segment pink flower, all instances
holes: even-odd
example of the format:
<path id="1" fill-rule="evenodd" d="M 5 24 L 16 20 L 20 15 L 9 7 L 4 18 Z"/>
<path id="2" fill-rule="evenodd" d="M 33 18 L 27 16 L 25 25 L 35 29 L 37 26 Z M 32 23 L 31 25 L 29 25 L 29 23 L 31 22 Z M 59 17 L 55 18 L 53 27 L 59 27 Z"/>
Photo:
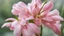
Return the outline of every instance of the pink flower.
<path id="1" fill-rule="evenodd" d="M 33 13 L 33 11 L 32 11 L 32 14 L 34 14 L 34 22 L 36 25 L 41 25 L 43 23 L 44 25 L 53 30 L 56 34 L 60 35 L 61 34 L 61 29 L 60 28 L 62 27 L 60 26 L 61 24 L 59 24 L 60 23 L 60 21 L 63 21 L 63 18 L 59 15 L 59 11 L 56 9 L 50 12 L 50 11 L 53 8 L 53 2 L 52 1 L 50 1 L 43 6 L 43 8 L 42 8 L 42 12 L 39 12 L 39 10 L 34 10 L 34 11 L 38 11 L 38 12 L 35 12 Z M 59 21 L 59 23 L 56 22 Z M 34 9 L 36 9 L 35 7 Z M 40 13 L 39 15 L 38 13 Z M 38 8 L 41 9 L 41 8 Z M 57 26 L 57 25 L 59 25 Z M 35 1 L 36 2 L 36 1 Z M 37 4 L 37 3 L 36 3 Z M 35 6 L 35 5 L 34 5 Z M 38 5 L 37 5 L 38 6 Z M 37 14 L 36 13 L 37 13 Z M 36 15 L 35 14 L 36 14 Z"/>
<path id="2" fill-rule="evenodd" d="M 12 9 L 12 14 L 16 15 L 16 16 L 18 16 L 18 20 L 15 19 L 10 19 L 10 20 L 12 20 L 12 22 L 7 23 L 2 26 L 3 28 L 4 26 L 9 27 L 10 29 L 14 31 L 14 34 L 15 36 L 20 36 L 22 34 L 23 36 L 35 36 L 35 34 L 38 34 L 39 35 L 40 34 L 40 31 L 39 28 L 37 26 L 44 25 L 51 29 L 57 34 L 59 35 L 61 33 L 60 27 L 62 26 L 60 25 L 60 21 L 63 21 L 63 18 L 59 15 L 59 11 L 56 9 L 52 11 L 51 10 L 53 8 L 53 3 L 52 0 L 49 1 L 49 2 L 48 2 L 44 5 L 44 3 L 43 3 L 43 7 L 42 7 L 42 3 L 41 0 L 32 0 L 32 2 L 31 3 L 28 3 L 28 5 L 26 5 L 25 3 L 22 2 L 19 2 L 16 4 L 13 5 L 13 7 L 12 7 L 13 9 Z M 31 20 L 32 21 L 33 20 L 34 23 L 30 22 L 28 23 L 29 20 Z M 8 21 L 9 19 L 5 20 Z M 36 25 L 38 25 L 36 26 Z M 51 11 L 51 12 L 50 11 Z"/>
<path id="3" fill-rule="evenodd" d="M 37 1 L 36 0 L 32 0 L 32 2 L 31 3 L 28 3 L 28 6 L 25 3 L 22 2 L 18 2 L 18 3 L 13 5 L 13 7 L 12 7 L 13 9 L 12 9 L 12 14 L 17 15 L 19 17 L 19 19 L 25 18 L 24 19 L 29 20 L 29 19 L 34 19 L 34 15 L 37 15 L 39 12 L 40 11 L 40 5 L 43 4 L 41 3 L 41 0 L 37 0 Z M 30 18 L 28 19 L 28 18 Z M 36 1 L 36 2 L 35 1 Z"/>
<path id="4" fill-rule="evenodd" d="M 18 2 L 18 3 L 13 5 L 12 14 L 16 15 L 20 18 L 19 19 L 25 18 L 24 19 L 30 20 L 28 19 L 33 19 L 33 17 L 30 13 L 28 9 L 26 4 L 22 2 Z"/>
<path id="5" fill-rule="evenodd" d="M 13 14 L 16 15 L 18 15 L 20 19 L 23 18 L 27 19 L 25 20 L 29 20 L 33 19 L 35 24 L 39 26 L 40 25 L 43 23 L 45 25 L 51 29 L 56 33 L 59 34 L 60 33 L 60 30 L 58 30 L 59 25 L 57 28 L 56 23 L 58 21 L 62 21 L 63 19 L 64 18 L 60 17 L 58 10 L 54 10 L 51 12 L 49 11 L 53 8 L 53 4 L 52 1 L 47 2 L 43 7 L 41 10 L 42 3 L 41 0 L 37 0 L 36 2 L 36 0 L 32 0 L 32 2 L 28 4 L 28 7 L 26 4 L 22 2 L 20 2 L 14 5 L 12 11 Z M 42 12 L 39 11 L 43 10 L 42 11 Z M 59 33 L 57 33 L 58 31 Z M 16 11 L 16 12 L 15 13 L 15 11 Z M 18 14 L 16 14 L 16 13 L 17 13 Z M 56 29 L 53 29 L 54 28 Z"/>
<path id="6" fill-rule="evenodd" d="M 59 15 L 59 11 L 56 9 L 50 12 L 50 11 L 53 8 L 53 2 L 52 1 L 50 1 L 44 5 L 42 9 L 42 12 L 40 12 L 38 10 L 34 10 L 34 11 L 38 11 L 38 12 L 35 12 L 33 14 L 38 13 L 36 15 L 34 15 L 34 21 L 36 25 L 41 25 L 43 23 L 46 26 L 51 29 L 57 34 L 59 35 L 61 33 L 61 29 L 60 29 L 61 28 L 59 23 L 57 23 L 58 20 L 60 22 L 60 21 L 63 21 L 63 18 Z M 57 26 L 58 24 L 59 26 Z M 36 1 L 35 1 L 36 2 Z M 37 4 L 37 3 L 36 4 Z M 34 5 L 35 6 L 35 5 Z M 38 5 L 37 5 L 38 6 Z M 35 8 L 34 8 L 35 9 Z M 39 9 L 40 9 L 40 8 Z"/>
<path id="7" fill-rule="evenodd" d="M 60 24 L 61 26 L 60 21 L 63 21 L 63 19 L 59 14 L 58 9 L 57 11 L 56 9 L 52 11 L 47 13 L 48 12 L 42 12 L 39 17 L 41 18 L 39 18 L 44 25 L 53 30 L 56 34 L 60 35 L 61 33 L 61 28 Z M 37 24 L 39 22 L 38 20 Z M 56 22 L 59 21 L 59 23 Z"/>
<path id="8" fill-rule="evenodd" d="M 24 20 L 23 19 L 19 21 L 14 19 L 15 18 L 10 18 L 5 21 L 9 21 L 10 20 L 14 22 L 12 22 L 4 23 L 2 27 L 2 28 L 5 27 L 5 26 L 11 28 L 9 29 L 14 31 L 13 34 L 14 32 L 14 36 L 21 36 L 19 35 L 26 36 L 35 36 L 36 33 L 38 36 L 40 35 L 40 30 L 36 25 L 32 23 L 28 23 Z M 13 20 L 14 20 L 15 21 L 13 21 Z"/>

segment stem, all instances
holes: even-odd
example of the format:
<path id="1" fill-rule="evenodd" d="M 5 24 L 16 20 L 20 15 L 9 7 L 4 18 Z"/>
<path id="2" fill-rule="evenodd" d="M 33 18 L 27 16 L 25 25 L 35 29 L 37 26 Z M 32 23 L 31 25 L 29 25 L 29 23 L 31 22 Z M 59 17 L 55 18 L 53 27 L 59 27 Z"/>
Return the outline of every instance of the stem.
<path id="1" fill-rule="evenodd" d="M 62 23 L 61 30 L 61 36 L 64 36 L 63 29 L 64 29 L 64 25 Z"/>
<path id="2" fill-rule="evenodd" d="M 43 36 L 43 28 L 41 24 L 41 31 L 40 36 Z"/>
<path id="3" fill-rule="evenodd" d="M 63 25 L 61 28 L 61 36 L 63 36 Z"/>

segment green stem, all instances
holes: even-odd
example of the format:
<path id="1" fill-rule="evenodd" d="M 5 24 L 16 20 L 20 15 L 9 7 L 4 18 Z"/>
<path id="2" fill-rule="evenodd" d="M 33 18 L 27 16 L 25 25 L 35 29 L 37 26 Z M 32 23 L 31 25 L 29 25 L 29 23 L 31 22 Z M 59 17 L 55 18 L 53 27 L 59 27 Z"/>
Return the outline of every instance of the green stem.
<path id="1" fill-rule="evenodd" d="M 63 25 L 61 28 L 61 36 L 63 36 Z"/>
<path id="2" fill-rule="evenodd" d="M 41 24 L 41 31 L 40 36 L 43 36 L 43 28 Z"/>
<path id="3" fill-rule="evenodd" d="M 63 29 L 64 29 L 64 25 L 62 21 L 61 32 L 61 36 L 64 36 Z"/>

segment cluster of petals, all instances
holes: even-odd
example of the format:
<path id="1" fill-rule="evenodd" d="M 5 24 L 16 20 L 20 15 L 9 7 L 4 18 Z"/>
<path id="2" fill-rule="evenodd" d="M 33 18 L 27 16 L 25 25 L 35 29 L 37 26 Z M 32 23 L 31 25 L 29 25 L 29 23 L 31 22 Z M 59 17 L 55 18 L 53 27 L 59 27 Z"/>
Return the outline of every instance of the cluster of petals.
<path id="1" fill-rule="evenodd" d="M 29 23 L 23 19 L 19 21 L 13 18 L 9 18 L 4 21 L 10 21 L 12 22 L 8 22 L 3 24 L 2 28 L 5 27 L 9 27 L 11 31 L 12 30 L 13 30 L 14 36 L 36 36 L 36 35 L 40 36 L 39 33 L 40 35 L 40 31 L 39 27 L 38 27 L 33 23 Z"/>
<path id="2" fill-rule="evenodd" d="M 13 18 L 7 19 L 7 22 L 9 20 L 13 21 L 11 22 L 5 23 L 2 27 L 6 26 L 7 27 L 8 27 L 12 30 L 14 31 L 14 35 L 16 36 L 20 36 L 22 34 L 24 36 L 35 36 L 36 33 L 38 36 L 40 36 L 39 33 L 40 35 L 40 31 L 39 27 L 40 25 L 44 25 L 51 29 L 52 30 L 57 34 L 60 35 L 61 33 L 61 29 L 60 31 L 61 26 L 60 21 L 63 21 L 63 18 L 59 15 L 59 11 L 56 9 L 52 11 L 50 10 L 53 8 L 53 4 L 52 0 L 51 0 L 45 4 L 40 1 L 42 0 L 32 0 L 32 2 L 30 4 L 29 2 L 27 6 L 26 4 L 22 2 L 18 2 L 18 3 L 13 5 L 12 10 L 12 14 L 18 16 L 18 20 L 17 20 Z M 31 20 L 33 22 L 28 22 Z"/>

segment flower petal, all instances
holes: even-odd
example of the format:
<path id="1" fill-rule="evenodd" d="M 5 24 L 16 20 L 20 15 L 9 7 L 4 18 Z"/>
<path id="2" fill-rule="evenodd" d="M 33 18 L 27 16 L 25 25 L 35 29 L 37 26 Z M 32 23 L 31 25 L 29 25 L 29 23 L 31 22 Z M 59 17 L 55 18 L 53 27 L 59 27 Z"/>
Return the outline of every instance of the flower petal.
<path id="1" fill-rule="evenodd" d="M 36 2 L 36 0 L 32 0 L 32 2 L 28 4 L 28 8 L 29 10 L 32 15 L 37 15 L 39 13 L 40 9 L 40 7 L 41 3 L 42 5 L 41 0 L 37 0 Z"/>
<path id="2" fill-rule="evenodd" d="M 48 16 L 59 15 L 59 11 L 56 9 L 48 13 Z"/>
<path id="3" fill-rule="evenodd" d="M 26 20 L 22 19 L 19 23 L 21 25 L 26 25 Z"/>
<path id="4" fill-rule="evenodd" d="M 27 12 L 27 8 L 26 4 L 22 2 L 18 2 L 18 3 L 13 5 L 12 14 L 16 15 L 20 15 L 18 14 L 22 12 Z"/>
<path id="5" fill-rule="evenodd" d="M 50 11 L 53 7 L 53 3 L 54 2 L 50 1 L 44 5 L 43 10 L 44 11 Z"/>
<path id="6" fill-rule="evenodd" d="M 21 24 L 20 26 L 19 24 L 15 26 L 14 29 L 14 36 L 20 36 L 21 34 L 22 29 L 21 31 Z"/>
<path id="7" fill-rule="evenodd" d="M 41 20 L 39 18 L 35 18 L 34 21 L 35 25 L 40 26 L 41 24 Z"/>
<path id="8" fill-rule="evenodd" d="M 63 18 L 59 15 L 55 16 L 50 17 L 54 20 L 59 21 L 63 21 Z"/>
<path id="9" fill-rule="evenodd" d="M 61 34 L 60 27 L 59 23 L 54 23 L 56 24 L 52 23 L 52 24 L 45 22 L 44 25 L 53 30 L 56 34 L 60 35 Z"/>
<path id="10" fill-rule="evenodd" d="M 28 12 L 24 13 L 26 12 L 22 13 L 19 14 L 19 19 L 25 19 L 31 16 L 33 16 Z"/>
<path id="11" fill-rule="evenodd" d="M 12 23 L 10 29 L 10 30 L 14 30 L 15 26 L 18 24 L 19 24 L 17 20 L 13 22 Z"/>
<path id="12" fill-rule="evenodd" d="M 35 34 L 40 35 L 40 30 L 35 24 L 31 23 L 29 23 L 29 25 L 35 33 Z"/>
<path id="13" fill-rule="evenodd" d="M 49 17 L 45 17 L 41 19 L 48 22 L 53 22 L 55 21 L 51 18 Z"/>
<path id="14" fill-rule="evenodd" d="M 55 24 L 53 30 L 56 34 L 61 35 L 61 30 L 60 27 L 61 29 L 61 24 Z"/>
<path id="15" fill-rule="evenodd" d="M 6 23 L 5 22 L 2 26 L 2 28 L 5 27 L 10 27 L 12 23 L 10 22 Z"/>
<path id="16" fill-rule="evenodd" d="M 17 20 L 13 18 L 9 18 L 4 21 L 13 21 Z"/>
<path id="17" fill-rule="evenodd" d="M 41 13 L 40 16 L 43 17 L 47 16 L 47 14 L 51 11 L 45 11 Z"/>
<path id="18" fill-rule="evenodd" d="M 29 17 L 25 19 L 28 20 L 34 19 L 34 17 L 32 16 Z"/>
<path id="19" fill-rule="evenodd" d="M 18 7 L 15 7 L 18 5 L 14 4 L 13 7 L 12 11 L 11 9 L 12 14 L 17 15 L 20 13 L 20 9 L 19 11 Z"/>
<path id="20" fill-rule="evenodd" d="M 24 36 L 31 36 L 35 35 L 35 34 L 30 26 L 27 25 L 27 29 L 25 28 L 23 28 L 23 33 L 22 31 L 23 35 Z"/>
<path id="21" fill-rule="evenodd" d="M 37 0 L 36 2 L 36 0 L 32 0 L 32 4 L 35 4 L 36 3 L 38 7 L 41 7 L 42 3 L 41 0 Z"/>

